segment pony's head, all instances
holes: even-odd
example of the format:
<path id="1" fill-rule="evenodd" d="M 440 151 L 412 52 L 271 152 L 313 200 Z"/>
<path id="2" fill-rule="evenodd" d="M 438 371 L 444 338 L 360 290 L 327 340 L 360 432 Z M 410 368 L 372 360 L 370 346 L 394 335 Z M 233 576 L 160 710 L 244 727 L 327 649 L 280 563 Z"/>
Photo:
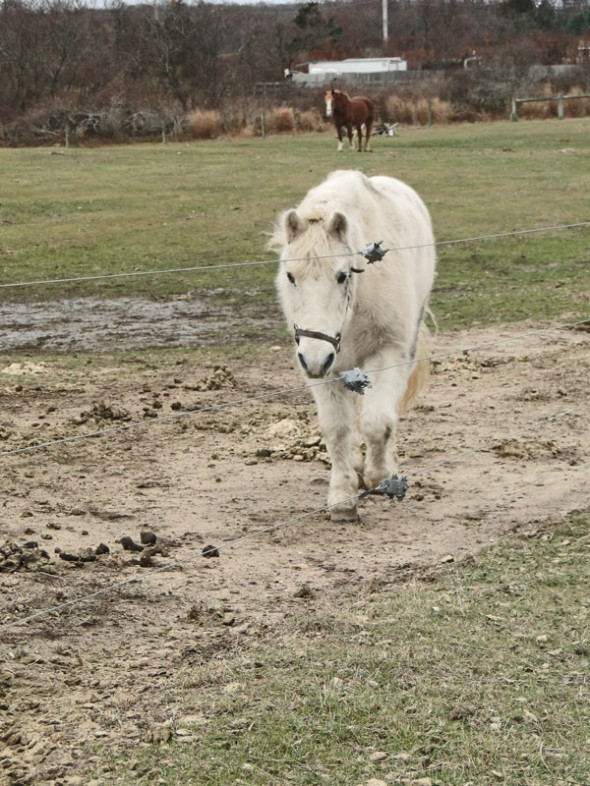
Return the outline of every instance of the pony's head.
<path id="1" fill-rule="evenodd" d="M 303 371 L 311 378 L 320 378 L 330 374 L 340 350 L 340 342 L 351 315 L 351 305 L 356 285 L 355 257 L 349 244 L 349 223 L 345 215 L 337 210 L 325 215 L 319 206 L 312 216 L 293 210 L 288 211 L 281 217 L 276 237 L 281 240 L 283 247 L 276 285 L 285 316 L 294 333 L 297 359 Z"/>

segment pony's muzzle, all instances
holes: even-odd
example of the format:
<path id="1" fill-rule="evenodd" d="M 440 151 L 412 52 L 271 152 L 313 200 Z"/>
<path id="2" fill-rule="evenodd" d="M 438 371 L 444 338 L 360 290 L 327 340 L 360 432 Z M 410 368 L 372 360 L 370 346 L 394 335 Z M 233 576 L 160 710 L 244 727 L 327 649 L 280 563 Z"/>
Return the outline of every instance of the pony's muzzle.
<path id="1" fill-rule="evenodd" d="M 312 358 L 308 356 L 307 358 L 302 352 L 298 352 L 297 355 L 298 360 L 304 372 L 311 378 L 322 378 L 326 376 L 332 367 L 335 359 L 335 352 L 330 352 L 325 356 Z"/>
<path id="2" fill-rule="evenodd" d="M 294 324 L 295 341 L 298 347 L 297 358 L 304 372 L 311 378 L 321 378 L 326 376 L 334 364 L 336 355 L 340 348 L 341 334 L 333 335 L 319 331 L 303 329 Z M 325 343 L 331 344 L 334 351 L 330 351 L 325 347 Z"/>

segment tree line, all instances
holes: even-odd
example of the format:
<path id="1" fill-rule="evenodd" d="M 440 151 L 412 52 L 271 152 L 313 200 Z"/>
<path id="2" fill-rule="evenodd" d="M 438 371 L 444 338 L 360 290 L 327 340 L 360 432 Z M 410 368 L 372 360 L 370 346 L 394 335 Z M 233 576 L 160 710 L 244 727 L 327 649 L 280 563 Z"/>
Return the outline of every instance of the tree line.
<path id="1" fill-rule="evenodd" d="M 488 75 L 522 72 L 532 64 L 576 63 L 579 41 L 590 36 L 590 0 L 566 0 L 555 7 L 549 0 L 388 0 L 389 40 L 382 40 L 382 0 L 367 0 L 275 5 L 224 5 L 178 0 L 136 6 L 108 0 L 103 8 L 90 8 L 80 0 L 0 0 L 0 122 L 5 144 L 19 141 L 19 130 L 62 122 L 64 115 L 86 114 L 87 118 L 112 116 L 115 106 L 127 123 L 139 127 L 151 117 L 178 116 L 196 109 L 218 109 L 230 102 L 234 107 L 260 94 L 260 85 L 282 82 L 284 69 L 312 60 L 375 56 L 404 56 L 412 70 L 445 68 L 476 50 Z"/>

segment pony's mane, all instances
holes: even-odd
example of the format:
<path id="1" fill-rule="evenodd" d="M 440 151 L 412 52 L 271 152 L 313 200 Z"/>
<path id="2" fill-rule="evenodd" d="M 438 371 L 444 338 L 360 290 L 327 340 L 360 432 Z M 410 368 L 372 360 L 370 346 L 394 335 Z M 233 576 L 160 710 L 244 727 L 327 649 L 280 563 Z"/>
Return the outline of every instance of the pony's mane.
<path id="1" fill-rule="evenodd" d="M 325 230 L 324 216 L 319 215 L 324 211 L 318 210 L 311 219 L 308 215 L 302 216 L 307 223 L 306 229 L 295 240 L 289 247 L 292 251 L 292 268 L 295 275 L 308 271 L 322 272 L 331 268 L 334 260 L 335 246 L 335 239 Z"/>
<path id="2" fill-rule="evenodd" d="M 292 243 L 288 244 L 284 226 L 284 217 L 280 218 L 268 244 L 269 250 L 278 251 L 287 249 L 287 257 L 293 260 L 292 266 L 295 274 L 316 269 L 320 272 L 331 266 L 335 251 L 335 239 L 325 230 L 325 221 L 333 212 L 326 203 L 321 203 L 309 210 L 299 211 L 299 215 L 306 225 L 301 234 L 296 237 Z"/>
<path id="3" fill-rule="evenodd" d="M 313 257 L 334 253 L 334 242 L 325 230 L 325 223 L 335 211 L 343 212 L 349 221 L 354 223 L 358 214 L 360 195 L 358 191 L 358 185 L 375 195 L 380 195 L 369 179 L 362 172 L 337 170 L 331 173 L 320 189 L 312 189 L 296 209 L 298 214 L 307 225 L 300 238 L 296 238 L 289 247 L 294 249 L 306 246 L 313 249 Z M 285 230 L 285 217 L 290 211 L 286 210 L 279 217 L 267 245 L 270 250 L 279 252 L 289 244 Z M 288 254 L 293 257 L 304 256 L 304 254 Z"/>

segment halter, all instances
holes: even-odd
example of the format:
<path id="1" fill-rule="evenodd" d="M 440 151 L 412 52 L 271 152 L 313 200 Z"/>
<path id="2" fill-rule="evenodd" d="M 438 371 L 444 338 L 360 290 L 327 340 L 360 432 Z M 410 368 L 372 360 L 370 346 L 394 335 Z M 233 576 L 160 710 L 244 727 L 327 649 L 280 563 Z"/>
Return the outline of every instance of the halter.
<path id="1" fill-rule="evenodd" d="M 300 337 L 308 337 L 326 341 L 334 346 L 336 353 L 340 351 L 341 333 L 337 333 L 336 336 L 332 336 L 323 332 L 303 329 L 295 324 L 294 327 L 296 344 L 299 344 Z"/>

